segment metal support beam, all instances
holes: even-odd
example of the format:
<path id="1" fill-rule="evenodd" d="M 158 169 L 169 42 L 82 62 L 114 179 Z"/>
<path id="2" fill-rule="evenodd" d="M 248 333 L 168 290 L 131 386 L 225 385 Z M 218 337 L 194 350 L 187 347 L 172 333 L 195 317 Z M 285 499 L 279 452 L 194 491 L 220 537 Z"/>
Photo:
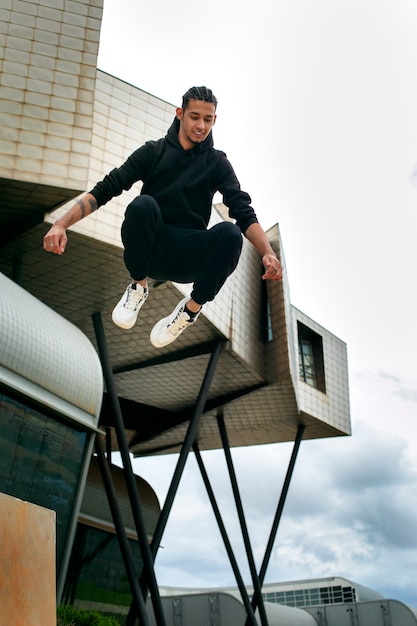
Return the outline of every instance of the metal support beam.
<path id="1" fill-rule="evenodd" d="M 184 469 L 189 452 L 194 442 L 197 433 L 198 425 L 206 403 L 208 393 L 224 343 L 223 341 L 219 341 L 213 348 L 194 410 L 194 412 L 189 424 L 185 438 L 183 442 L 175 470 L 153 535 L 150 548 L 153 560 L 155 560 L 166 526 Z M 127 622 L 127 626 L 133 626 L 134 622 L 132 619 L 132 605 Z M 141 578 L 141 587 L 146 590 L 146 581 Z"/>
<path id="2" fill-rule="evenodd" d="M 151 551 L 154 559 L 155 559 L 172 506 L 186 462 L 189 452 L 194 442 L 196 436 L 200 418 L 203 412 L 209 390 L 214 374 L 224 343 L 219 341 L 214 347 L 213 351 L 210 358 L 195 407 L 193 416 L 190 421 L 173 476 L 153 537 L 151 544 Z"/>
<path id="3" fill-rule="evenodd" d="M 151 626 L 146 612 L 145 604 L 139 584 L 138 576 L 135 568 L 122 517 L 120 511 L 115 490 L 112 480 L 109 465 L 104 456 L 103 447 L 99 438 L 100 437 L 96 437 L 95 446 L 97 458 L 114 523 L 120 548 L 126 571 L 133 599 L 133 603 L 141 624 L 144 626 Z"/>
<path id="4" fill-rule="evenodd" d="M 223 413 L 218 413 L 217 418 L 218 426 L 221 437 L 223 448 L 231 482 L 232 489 L 235 501 L 239 521 L 242 533 L 254 590 L 254 597 L 256 597 L 256 605 L 258 608 L 262 626 L 268 626 L 268 621 L 263 600 L 261 587 L 257 572 L 245 517 L 232 458 Z"/>
<path id="5" fill-rule="evenodd" d="M 305 428 L 305 425 L 299 423 L 298 427 L 292 453 L 283 485 L 280 498 L 277 507 L 265 553 L 259 574 L 259 579 L 261 587 L 262 587 L 275 540 L 289 488 L 295 465 L 299 449 Z M 257 605 L 257 599 L 254 595 L 252 599 L 252 606 L 255 611 Z M 250 622 L 246 621 L 245 626 L 249 626 Z"/>
<path id="6" fill-rule="evenodd" d="M 106 434 L 106 456 L 107 462 L 111 465 L 112 460 L 112 456 L 111 435 L 111 428 L 108 427 L 107 426 L 105 430 Z"/>
<path id="7" fill-rule="evenodd" d="M 133 472 L 123 420 L 110 360 L 102 320 L 100 313 L 95 313 L 92 317 L 100 357 L 107 390 L 111 401 L 117 438 L 123 465 L 125 479 L 135 524 L 144 567 L 143 571 L 145 575 L 150 592 L 156 620 L 158 626 L 166 626 L 165 618 L 154 571 L 153 562 L 147 536 L 135 477 Z"/>
<path id="8" fill-rule="evenodd" d="M 255 611 L 250 602 L 246 588 L 243 580 L 225 527 L 206 471 L 204 465 L 199 449 L 196 442 L 193 447 L 196 458 L 207 492 L 219 528 L 231 565 L 247 614 L 247 624 L 253 626 L 257 626 L 257 622 L 254 611 Z"/>

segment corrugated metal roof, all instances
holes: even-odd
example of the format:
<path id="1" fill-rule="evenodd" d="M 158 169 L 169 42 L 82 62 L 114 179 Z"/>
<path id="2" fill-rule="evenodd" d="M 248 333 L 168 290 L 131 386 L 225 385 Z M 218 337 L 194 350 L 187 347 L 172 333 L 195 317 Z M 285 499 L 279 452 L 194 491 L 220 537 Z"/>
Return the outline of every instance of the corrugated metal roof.
<path id="1" fill-rule="evenodd" d="M 161 598 L 167 626 L 224 626 L 233 626 L 245 623 L 247 615 L 242 601 L 226 593 L 219 592 L 169 597 Z M 303 610 L 288 607 L 269 603 L 264 603 L 269 626 L 317 626 L 316 622 L 312 616 Z M 153 613 L 152 607 L 148 602 L 147 609 L 150 620 L 150 626 L 157 626 Z"/>

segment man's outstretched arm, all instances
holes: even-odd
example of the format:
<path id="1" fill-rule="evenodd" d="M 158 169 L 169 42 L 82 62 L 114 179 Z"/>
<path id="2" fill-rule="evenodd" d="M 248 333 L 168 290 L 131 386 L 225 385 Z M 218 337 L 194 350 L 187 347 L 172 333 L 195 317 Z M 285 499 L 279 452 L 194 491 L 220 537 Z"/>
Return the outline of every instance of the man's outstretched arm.
<path id="1" fill-rule="evenodd" d="M 98 209 L 97 200 L 90 192 L 83 196 L 61 217 L 56 221 L 46 234 L 43 240 L 43 246 L 44 250 L 60 255 L 65 251 L 66 244 L 68 239 L 66 233 L 66 229 Z"/>
<path id="2" fill-rule="evenodd" d="M 259 223 L 252 223 L 245 232 L 245 236 L 256 248 L 262 256 L 262 263 L 265 269 L 265 272 L 262 277 L 264 279 L 278 280 L 282 279 L 282 266 L 271 246 L 265 232 Z"/>

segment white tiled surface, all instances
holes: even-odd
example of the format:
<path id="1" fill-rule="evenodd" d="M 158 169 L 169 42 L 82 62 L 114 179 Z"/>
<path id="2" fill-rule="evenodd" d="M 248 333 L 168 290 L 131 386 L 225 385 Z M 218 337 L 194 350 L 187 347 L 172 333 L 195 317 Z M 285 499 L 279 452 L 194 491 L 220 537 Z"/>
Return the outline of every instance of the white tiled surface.
<path id="1" fill-rule="evenodd" d="M 238 266 L 235 271 L 228 279 L 214 301 L 204 306 L 204 314 L 231 342 L 232 348 L 249 367 L 263 376 L 265 367 L 265 356 L 261 333 L 261 260 L 259 254 L 247 240 L 243 237 L 243 247 Z M 210 225 L 221 220 L 220 214 L 225 214 L 225 205 L 216 205 L 213 211 Z"/>
<path id="2" fill-rule="evenodd" d="M 347 434 L 351 433 L 350 420 L 350 408 L 348 378 L 347 348 L 345 343 L 301 312 L 293 306 L 293 327 L 294 337 L 297 337 L 297 321 L 299 321 L 322 337 L 326 388 L 326 393 L 321 392 L 310 385 L 300 380 L 298 386 L 300 410 L 318 419 L 326 422 L 341 432 Z"/>
<path id="3" fill-rule="evenodd" d="M 0 177 L 82 190 L 86 186 L 92 129 L 96 67 L 103 0 L 63 0 L 45 1 L 2 0 L 0 14 Z"/>
<path id="4" fill-rule="evenodd" d="M 88 180 L 83 191 L 88 191 L 112 169 L 121 165 L 131 153 L 146 141 L 163 137 L 174 119 L 175 107 L 97 69 L 90 159 L 88 165 Z M 126 208 L 130 201 L 140 193 L 141 184 L 137 183 L 129 190 L 100 208 L 98 212 L 75 225 L 72 230 L 87 236 L 121 247 L 120 228 Z M 48 219 L 52 222 L 66 212 L 73 201 L 53 213 Z"/>

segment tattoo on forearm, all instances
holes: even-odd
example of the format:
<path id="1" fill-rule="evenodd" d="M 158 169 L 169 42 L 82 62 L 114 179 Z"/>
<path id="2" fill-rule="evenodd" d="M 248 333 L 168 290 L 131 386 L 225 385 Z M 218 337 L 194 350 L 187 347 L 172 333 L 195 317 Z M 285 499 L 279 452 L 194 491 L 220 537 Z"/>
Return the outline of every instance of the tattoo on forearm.
<path id="1" fill-rule="evenodd" d="M 89 207 L 87 207 L 83 199 L 81 198 L 77 203 L 80 209 L 81 215 L 81 219 L 82 219 L 87 215 L 92 213 L 97 210 L 98 206 L 97 205 L 97 201 L 94 199 L 89 199 L 88 202 Z M 87 208 L 89 208 L 89 212 L 87 212 Z"/>
<path id="2" fill-rule="evenodd" d="M 94 197 L 93 199 L 89 199 L 89 201 L 90 209 L 91 213 L 95 212 L 98 208 L 96 199 Z"/>
<path id="3" fill-rule="evenodd" d="M 85 217 L 86 213 L 86 208 L 83 199 L 79 199 L 77 203 L 78 203 L 80 209 L 81 215 L 81 219 L 83 219 Z"/>

